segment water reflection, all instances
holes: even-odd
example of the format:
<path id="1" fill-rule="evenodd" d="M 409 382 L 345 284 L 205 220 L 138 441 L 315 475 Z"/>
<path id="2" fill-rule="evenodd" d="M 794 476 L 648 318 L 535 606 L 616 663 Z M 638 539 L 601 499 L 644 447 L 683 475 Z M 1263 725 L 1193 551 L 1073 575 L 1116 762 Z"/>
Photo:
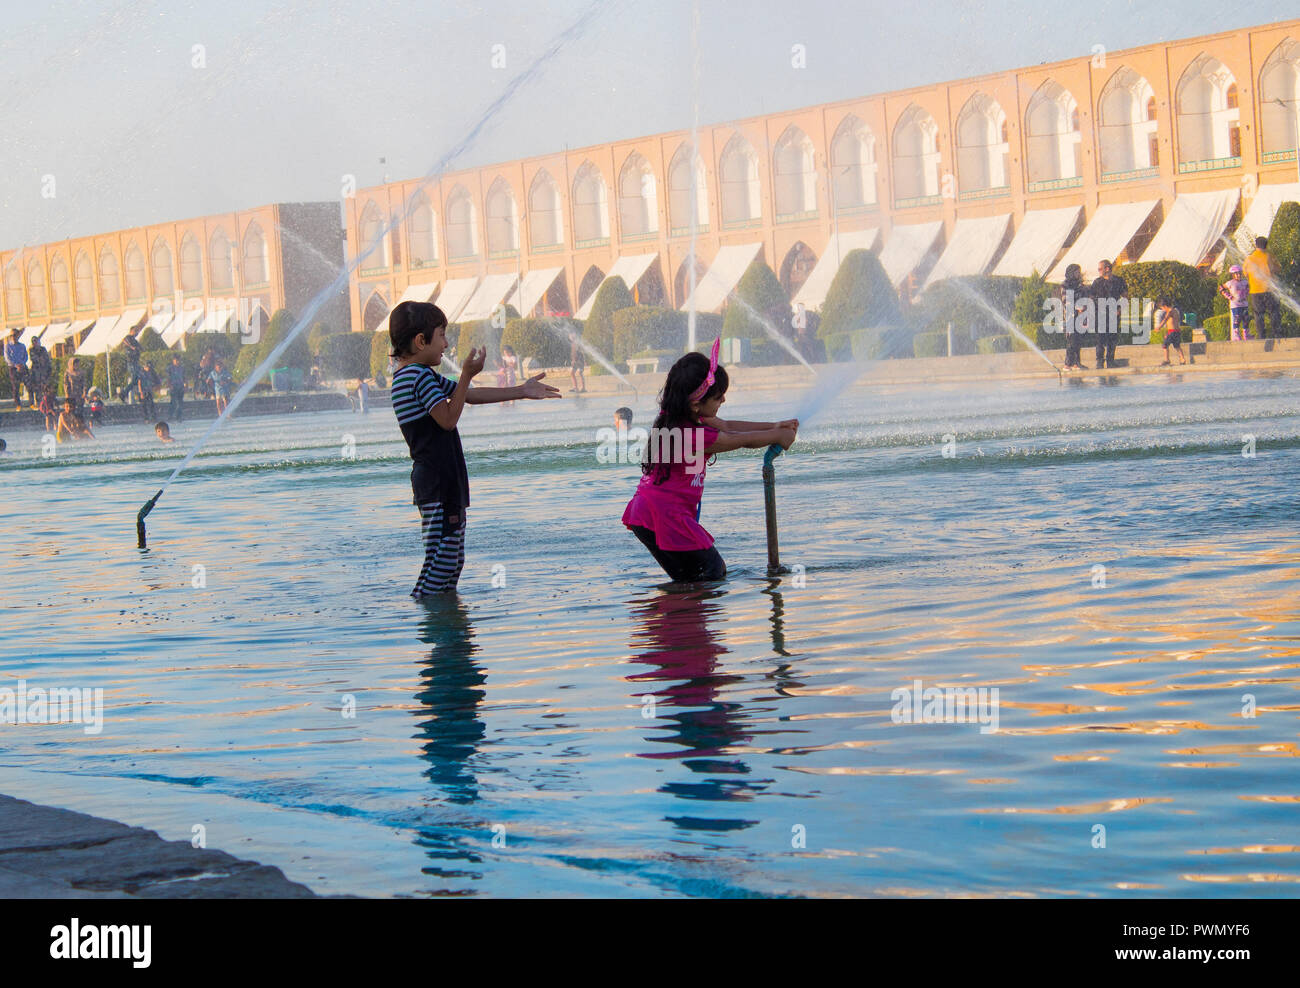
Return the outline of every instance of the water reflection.
<path id="1" fill-rule="evenodd" d="M 746 802 L 767 788 L 770 780 L 751 780 L 752 769 L 745 760 L 728 756 L 729 749 L 748 743 L 754 733 L 745 725 L 749 715 L 742 703 L 720 699 L 724 687 L 742 682 L 744 677 L 717 671 L 722 656 L 730 652 L 710 625 L 710 619 L 719 617 L 725 588 L 702 590 L 657 591 L 648 599 L 633 602 L 632 662 L 651 667 L 627 678 L 632 682 L 649 684 L 655 688 L 637 694 L 643 700 L 643 710 L 653 710 L 656 725 L 670 732 L 646 737 L 654 745 L 673 745 L 669 750 L 639 752 L 638 757 L 680 759 L 685 767 L 702 778 L 697 781 L 670 781 L 661 786 L 658 791 L 678 798 L 710 802 Z M 704 815 L 667 816 L 677 828 L 689 831 L 721 831 L 746 829 L 759 821 Z"/>

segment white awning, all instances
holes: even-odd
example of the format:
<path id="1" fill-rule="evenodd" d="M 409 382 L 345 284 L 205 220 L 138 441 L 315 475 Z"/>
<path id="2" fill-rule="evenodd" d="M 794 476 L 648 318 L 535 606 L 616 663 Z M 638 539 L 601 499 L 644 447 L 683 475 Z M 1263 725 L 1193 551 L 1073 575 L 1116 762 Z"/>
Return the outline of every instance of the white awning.
<path id="1" fill-rule="evenodd" d="M 38 337 L 47 329 L 43 323 L 42 325 L 25 327 L 20 333 L 19 338 L 19 342 L 25 346 L 29 346 L 33 339 Z M 68 324 L 61 324 L 66 326 Z"/>
<path id="2" fill-rule="evenodd" d="M 68 339 L 75 337 L 90 327 L 96 321 L 92 319 L 82 319 L 69 324 L 61 324 L 48 328 L 41 338 L 43 346 L 49 348 Z"/>
<path id="3" fill-rule="evenodd" d="M 1035 271 L 1044 276 L 1051 269 L 1066 240 L 1077 225 L 1083 206 L 1071 206 L 1055 209 L 1026 211 L 1010 245 L 991 273 L 997 276 L 1030 277 Z"/>
<path id="4" fill-rule="evenodd" d="M 803 305 L 806 310 L 817 310 L 822 305 L 832 282 L 847 254 L 856 249 L 874 250 L 880 242 L 880 233 L 878 227 L 861 231 L 844 232 L 832 235 L 822 255 L 792 301 L 795 306 Z"/>
<path id="5" fill-rule="evenodd" d="M 1231 189 L 1178 195 L 1161 227 L 1141 257 L 1142 261 L 1176 261 L 1195 266 L 1220 247 L 1219 242 L 1236 210 L 1240 195 L 1239 187 Z"/>
<path id="6" fill-rule="evenodd" d="M 207 318 L 207 313 L 204 307 L 195 306 L 183 309 L 167 326 L 164 330 L 160 331 L 165 344 L 170 347 L 179 341 L 188 333 L 193 333 Z"/>
<path id="7" fill-rule="evenodd" d="M 520 312 L 526 319 L 564 270 L 562 266 L 526 272 L 520 285 L 506 302 Z"/>
<path id="8" fill-rule="evenodd" d="M 1159 199 L 1147 201 L 1101 205 L 1078 238 L 1047 276 L 1048 281 L 1061 283 L 1068 265 L 1078 263 L 1082 269 L 1086 278 L 1091 279 L 1096 273 L 1099 262 L 1103 260 L 1115 261 L 1159 203 Z"/>
<path id="9" fill-rule="evenodd" d="M 657 258 L 657 252 L 646 254 L 619 256 L 600 285 L 614 277 L 621 277 L 628 289 L 632 290 Z M 578 309 L 574 316 L 579 319 L 586 319 L 589 315 L 599 291 L 599 285 Z"/>
<path id="10" fill-rule="evenodd" d="M 935 221 L 930 223 L 894 226 L 880 254 L 880 261 L 891 281 L 896 287 L 902 284 L 932 249 L 943 229 L 943 221 Z"/>
<path id="11" fill-rule="evenodd" d="M 438 282 L 409 284 L 396 303 L 390 308 L 376 328 L 376 332 L 387 332 L 389 328 L 389 318 L 393 309 L 398 305 L 405 301 L 429 302 L 438 288 Z"/>
<path id="12" fill-rule="evenodd" d="M 518 281 L 517 273 L 486 275 L 474 294 L 461 312 L 457 321 L 468 322 L 489 319 L 505 298 L 515 287 Z"/>
<path id="13" fill-rule="evenodd" d="M 450 324 L 459 321 L 460 314 L 473 294 L 478 282 L 478 277 L 467 278 L 449 280 L 443 287 L 437 298 L 436 303 L 445 315 Z"/>
<path id="14" fill-rule="evenodd" d="M 681 311 L 688 311 L 693 307 L 700 312 L 716 312 L 725 302 L 743 275 L 762 249 L 761 243 L 721 247 L 708 270 L 699 281 L 693 294 L 681 307 Z"/>
<path id="15" fill-rule="evenodd" d="M 1281 184 L 1260 185 L 1237 230 L 1234 237 L 1237 246 L 1243 255 L 1247 255 L 1254 250 L 1254 241 L 1256 237 L 1269 235 L 1276 213 L 1282 204 L 1287 201 L 1300 202 L 1300 183 L 1285 183 Z"/>
<path id="16" fill-rule="evenodd" d="M 944 278 L 982 275 L 988 272 L 1003 244 L 1012 219 L 1010 214 L 989 217 L 971 218 L 959 218 L 956 222 L 952 237 L 924 283 L 926 287 Z"/>
<path id="17" fill-rule="evenodd" d="M 91 333 L 76 351 L 77 356 L 94 356 L 109 351 L 124 339 L 130 329 L 140 324 L 145 318 L 147 310 L 143 308 L 136 308 L 127 311 L 115 320 L 111 316 L 97 323 Z"/>

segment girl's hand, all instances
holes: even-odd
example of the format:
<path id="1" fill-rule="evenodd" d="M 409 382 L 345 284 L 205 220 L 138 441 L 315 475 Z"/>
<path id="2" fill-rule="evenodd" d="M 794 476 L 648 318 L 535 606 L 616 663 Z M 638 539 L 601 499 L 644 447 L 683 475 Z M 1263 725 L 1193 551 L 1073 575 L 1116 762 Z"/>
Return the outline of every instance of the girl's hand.
<path id="1" fill-rule="evenodd" d="M 782 446 L 783 450 L 788 450 L 796 439 L 796 430 L 793 428 L 783 426 L 777 429 L 778 437 L 777 443 Z"/>
<path id="2" fill-rule="evenodd" d="M 800 422 L 796 419 L 791 419 L 789 420 L 785 420 L 777 423 L 777 428 L 786 429 L 793 429 L 796 433 Z"/>
<path id="3" fill-rule="evenodd" d="M 467 380 L 471 379 L 483 370 L 486 356 L 486 347 L 481 348 L 472 348 L 462 366 L 462 377 Z"/>
<path id="4" fill-rule="evenodd" d="M 526 380 L 522 386 L 522 394 L 524 398 L 535 399 L 558 398 L 562 397 L 560 391 L 554 387 L 540 382 L 545 375 L 544 371 L 539 373 Z"/>

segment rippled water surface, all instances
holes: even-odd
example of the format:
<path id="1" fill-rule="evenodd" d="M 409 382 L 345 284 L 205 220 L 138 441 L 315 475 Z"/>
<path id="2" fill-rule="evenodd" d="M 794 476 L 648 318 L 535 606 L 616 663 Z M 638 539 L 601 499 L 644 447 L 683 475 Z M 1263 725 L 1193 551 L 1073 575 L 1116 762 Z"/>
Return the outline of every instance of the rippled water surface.
<path id="1" fill-rule="evenodd" d="M 0 792 L 146 825 L 176 839 L 201 831 L 209 845 L 276 865 L 320 892 L 383 895 L 845 895 L 1294 896 L 1300 877 L 1300 774 L 1297 770 L 1300 403 L 1292 377 L 1193 376 L 851 391 L 776 462 L 783 560 L 797 571 L 779 582 L 766 580 L 759 454 L 727 453 L 709 470 L 702 517 L 732 570 L 724 585 L 673 591 L 619 520 L 638 468 L 596 462 L 596 433 L 623 400 L 591 398 L 468 409 L 463 429 L 472 485 L 467 564 L 458 601 L 426 608 L 406 598 L 421 557 L 404 447 L 389 411 L 236 419 L 214 439 L 153 512 L 148 552 L 134 548 L 134 514 L 207 423 L 181 424 L 176 446 L 161 448 L 145 427 L 115 426 L 44 459 L 37 433 L 12 433 L 0 469 L 4 492 L 0 685 L 103 687 L 106 725 L 97 737 L 70 726 L 0 726 Z M 999 688 L 999 726 L 894 723 L 892 690 L 914 683 Z M 797 392 L 735 392 L 723 415 L 784 418 L 801 404 Z M 653 413 L 649 395 L 635 404 L 638 425 Z"/>

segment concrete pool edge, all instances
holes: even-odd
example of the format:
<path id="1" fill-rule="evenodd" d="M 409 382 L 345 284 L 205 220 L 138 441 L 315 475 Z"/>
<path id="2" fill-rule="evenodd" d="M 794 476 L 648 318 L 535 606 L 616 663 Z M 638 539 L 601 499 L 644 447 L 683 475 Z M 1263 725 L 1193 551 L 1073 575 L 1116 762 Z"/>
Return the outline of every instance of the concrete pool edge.
<path id="1" fill-rule="evenodd" d="M 11 899 L 36 898 L 310 898 L 316 895 L 307 886 L 289 880 L 279 868 L 237 858 L 225 852 L 198 847 L 183 841 L 166 841 L 153 831 L 65 809 L 41 805 L 0 794 L 0 897 Z"/>

